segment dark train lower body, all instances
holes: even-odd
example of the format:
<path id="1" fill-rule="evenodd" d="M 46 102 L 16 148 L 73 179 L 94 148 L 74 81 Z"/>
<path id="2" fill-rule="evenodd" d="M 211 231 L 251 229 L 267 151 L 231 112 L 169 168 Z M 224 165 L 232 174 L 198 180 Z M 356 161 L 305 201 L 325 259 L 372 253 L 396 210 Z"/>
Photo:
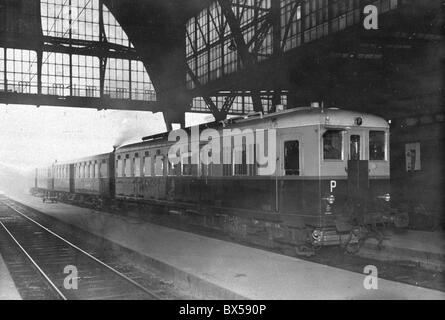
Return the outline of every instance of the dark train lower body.
<path id="1" fill-rule="evenodd" d="M 178 219 L 178 209 L 182 218 L 182 222 L 213 229 L 218 229 L 238 239 L 273 248 L 285 246 L 308 246 L 338 245 L 347 241 L 358 242 L 358 236 L 351 237 L 360 226 L 377 223 L 390 213 L 389 194 L 390 186 L 388 177 L 375 178 L 368 176 L 367 160 L 348 164 L 349 171 L 346 177 L 308 177 L 292 176 L 278 177 L 274 176 L 205 177 L 182 176 L 130 177 L 108 179 L 82 178 L 68 179 L 64 181 L 53 179 L 47 185 L 51 184 L 53 192 L 63 199 L 75 196 L 87 203 L 94 199 L 123 207 L 136 205 L 143 214 L 149 215 L 151 211 L 144 208 L 151 205 L 174 208 L 176 213 L 171 219 Z"/>

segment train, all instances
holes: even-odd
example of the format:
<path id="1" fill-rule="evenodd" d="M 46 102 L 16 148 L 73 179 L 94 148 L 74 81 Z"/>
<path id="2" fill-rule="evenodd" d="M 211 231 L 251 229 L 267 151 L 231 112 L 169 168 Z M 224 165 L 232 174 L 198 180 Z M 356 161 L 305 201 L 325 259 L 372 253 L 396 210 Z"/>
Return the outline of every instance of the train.
<path id="1" fill-rule="evenodd" d="M 402 216 L 392 209 L 390 191 L 390 130 L 388 122 L 379 116 L 336 108 L 323 108 L 310 106 L 283 110 L 268 114 L 252 114 L 180 130 L 191 136 L 195 129 L 195 137 L 179 144 L 175 131 L 144 137 L 141 142 L 115 147 L 110 153 L 53 164 L 49 167 L 36 169 L 34 192 L 52 198 L 93 203 L 100 207 L 113 206 L 138 208 L 141 214 L 150 215 L 152 205 L 168 208 L 161 212 L 172 220 L 202 226 L 212 230 L 217 230 L 238 240 L 298 254 L 311 254 L 323 246 L 342 245 L 350 252 L 357 252 L 366 229 L 369 235 L 370 226 L 392 223 L 399 227 L 407 226 L 406 216 Z M 274 169 L 267 173 L 256 160 L 260 155 L 260 142 L 273 158 L 268 158 Z M 273 132 L 265 143 L 259 140 L 260 135 L 246 135 L 250 132 Z M 208 163 L 190 161 L 193 156 L 198 159 L 212 154 L 215 161 Z M 176 146 L 179 161 L 172 162 L 169 153 Z M 224 145 L 224 138 L 228 141 L 238 140 L 239 145 Z M 209 149 L 206 143 L 212 140 L 219 149 L 214 146 Z M 201 137 L 211 129 L 212 138 Z"/>

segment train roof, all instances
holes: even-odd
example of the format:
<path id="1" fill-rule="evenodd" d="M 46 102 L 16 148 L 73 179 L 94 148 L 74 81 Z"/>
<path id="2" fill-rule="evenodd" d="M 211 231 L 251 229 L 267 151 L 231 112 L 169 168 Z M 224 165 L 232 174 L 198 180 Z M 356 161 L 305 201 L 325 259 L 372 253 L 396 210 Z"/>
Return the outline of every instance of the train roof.
<path id="1" fill-rule="evenodd" d="M 93 161 L 97 160 L 101 160 L 109 157 L 110 153 L 103 153 L 105 154 L 94 155 L 80 158 L 72 160 L 64 161 L 53 163 L 53 165 L 62 165 L 78 163 L 83 162 Z"/>
<path id="2" fill-rule="evenodd" d="M 345 110 L 337 108 L 327 108 L 301 107 L 263 115 L 258 113 L 233 118 L 218 122 L 215 122 L 199 125 L 200 131 L 209 128 L 221 129 L 242 128 L 249 124 L 253 128 L 259 128 L 259 124 L 266 124 L 263 128 L 272 128 L 271 124 L 274 122 L 273 128 L 301 127 L 321 124 L 327 127 L 352 127 L 357 126 L 355 122 L 357 118 L 361 118 L 361 127 L 378 128 L 389 128 L 389 124 L 384 118 L 374 115 L 355 111 Z M 168 138 L 169 132 L 143 137 L 141 142 L 120 146 L 117 151 L 123 151 L 130 148 L 143 146 L 155 143 L 156 141 L 163 142 Z M 190 128 L 185 128 L 186 131 L 190 131 Z"/>

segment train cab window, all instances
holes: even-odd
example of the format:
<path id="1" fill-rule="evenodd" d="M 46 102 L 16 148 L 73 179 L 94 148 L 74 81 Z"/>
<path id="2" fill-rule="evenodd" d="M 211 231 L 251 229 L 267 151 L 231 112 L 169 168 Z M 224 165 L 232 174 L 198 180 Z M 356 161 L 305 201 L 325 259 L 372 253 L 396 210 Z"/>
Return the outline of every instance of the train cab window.
<path id="1" fill-rule="evenodd" d="M 323 135 L 323 158 L 326 160 L 342 160 L 343 138 L 343 134 L 341 130 L 327 130 Z"/>
<path id="2" fill-rule="evenodd" d="M 299 143 L 298 139 L 293 141 L 285 141 L 284 144 L 284 163 L 285 175 L 298 175 L 300 174 L 299 151 Z"/>
<path id="3" fill-rule="evenodd" d="M 384 131 L 370 131 L 369 134 L 369 160 L 385 160 L 386 158 L 385 154 L 386 146 L 386 136 Z"/>
<path id="4" fill-rule="evenodd" d="M 137 154 L 136 152 L 133 159 L 134 176 L 136 177 L 140 177 L 141 173 L 141 163 L 138 152 Z"/>
<path id="5" fill-rule="evenodd" d="M 146 152 L 144 157 L 143 166 L 143 175 L 146 176 L 151 176 L 152 174 L 152 169 L 151 162 L 152 164 L 151 158 L 149 152 Z"/>
<path id="6" fill-rule="evenodd" d="M 350 142 L 349 159 L 352 160 L 361 160 L 361 154 L 360 149 L 361 151 L 360 140 L 360 135 L 351 135 L 350 138 Z"/>

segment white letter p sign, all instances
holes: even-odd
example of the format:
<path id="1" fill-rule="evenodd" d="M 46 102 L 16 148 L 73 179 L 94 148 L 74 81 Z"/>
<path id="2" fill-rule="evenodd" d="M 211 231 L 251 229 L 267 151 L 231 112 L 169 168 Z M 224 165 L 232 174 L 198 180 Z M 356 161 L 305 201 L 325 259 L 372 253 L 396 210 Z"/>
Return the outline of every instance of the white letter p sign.
<path id="1" fill-rule="evenodd" d="M 331 180 L 330 183 L 330 191 L 332 194 L 333 190 L 334 189 L 335 189 L 337 185 L 335 180 Z"/>

